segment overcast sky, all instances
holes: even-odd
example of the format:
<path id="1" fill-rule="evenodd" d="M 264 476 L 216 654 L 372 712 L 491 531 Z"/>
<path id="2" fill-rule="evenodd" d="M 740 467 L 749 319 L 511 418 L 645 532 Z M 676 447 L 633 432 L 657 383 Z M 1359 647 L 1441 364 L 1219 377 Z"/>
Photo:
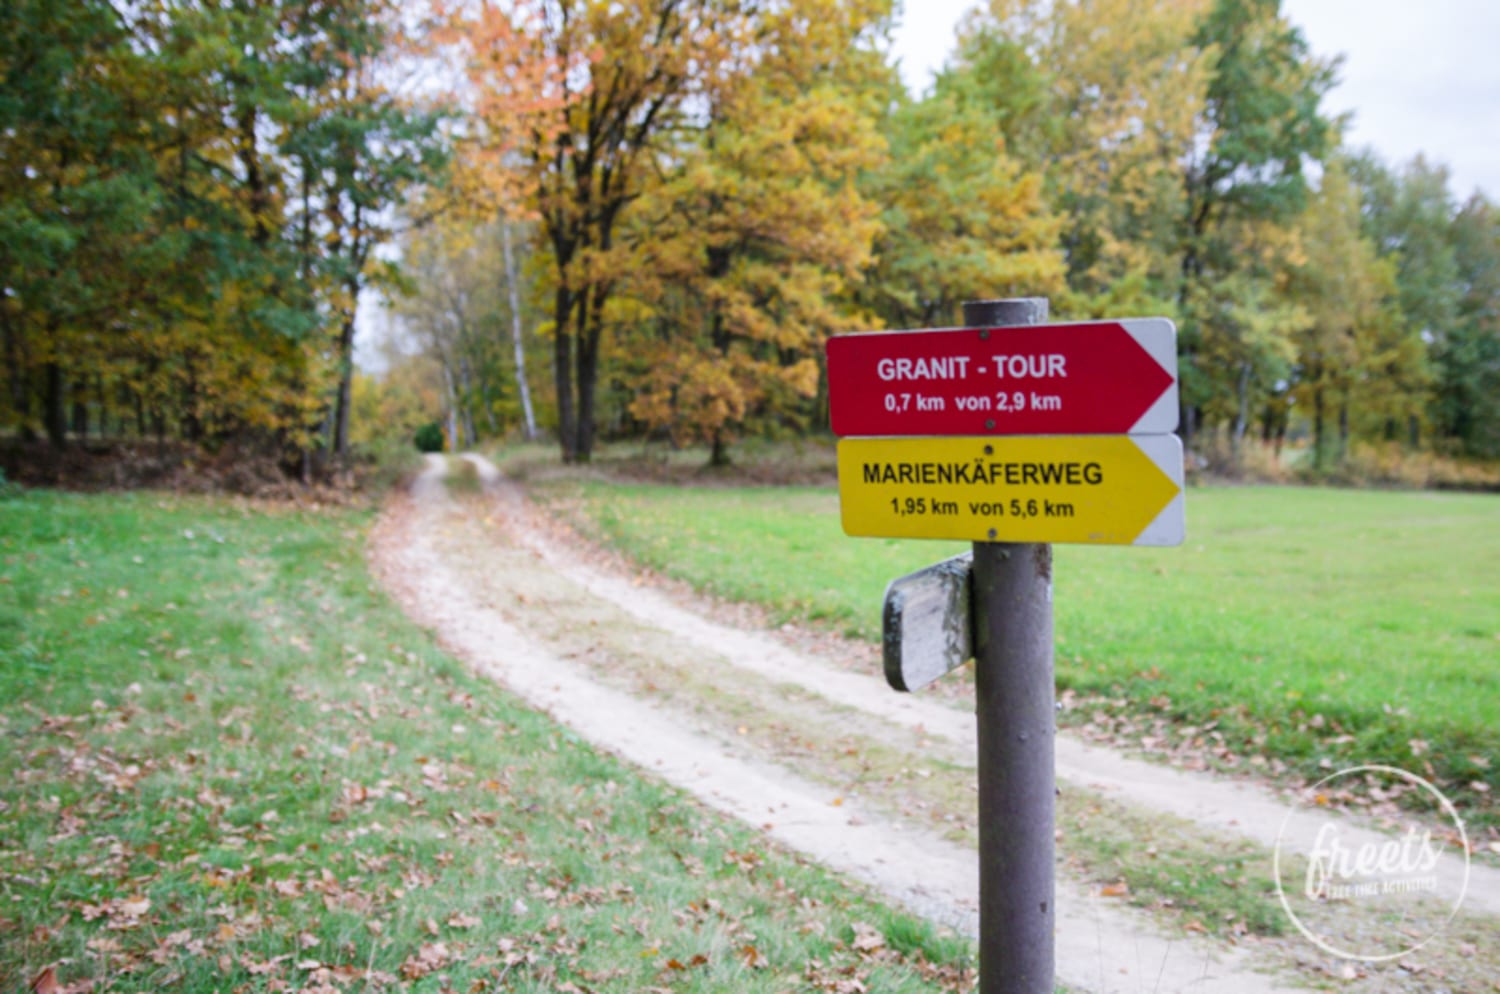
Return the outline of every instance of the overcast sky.
<path id="1" fill-rule="evenodd" d="M 1339 84 L 1324 102 L 1331 113 L 1351 112 L 1350 145 L 1372 146 L 1389 165 L 1402 165 L 1420 153 L 1452 170 L 1450 188 L 1460 201 L 1480 187 L 1490 199 L 1500 199 L 1500 57 L 1494 49 L 1500 40 L 1500 0 L 1283 0 L 1282 9 L 1303 31 L 1316 55 L 1344 55 Z M 953 49 L 955 26 L 962 13 L 976 5 L 975 0 L 903 0 L 909 13 L 895 35 L 895 50 L 909 88 L 920 92 Z"/>

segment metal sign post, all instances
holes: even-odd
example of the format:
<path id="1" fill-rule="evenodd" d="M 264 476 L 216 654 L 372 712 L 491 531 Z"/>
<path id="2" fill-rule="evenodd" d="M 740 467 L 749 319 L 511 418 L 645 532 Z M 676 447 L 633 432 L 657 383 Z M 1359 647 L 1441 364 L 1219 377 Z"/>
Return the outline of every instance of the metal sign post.
<path id="1" fill-rule="evenodd" d="M 1054 988 L 1055 962 L 1054 824 L 1055 818 L 1055 706 L 1052 593 L 1052 551 L 1049 543 L 973 543 L 972 606 L 977 713 L 980 888 L 979 946 L 980 994 L 1051 994 Z M 964 318 L 967 325 L 997 328 L 1037 324 L 1047 320 L 1048 302 L 1044 297 L 964 303 Z"/>
<path id="2" fill-rule="evenodd" d="M 839 436 L 840 516 L 849 536 L 971 540 L 973 552 L 897 579 L 888 587 L 883 618 L 885 671 L 892 688 L 913 692 L 974 657 L 977 697 L 980 894 L 980 994 L 1052 994 L 1055 974 L 1055 716 L 1051 542 L 1155 546 L 1181 544 L 1185 535 L 1182 446 L 1175 436 L 1177 405 L 1175 329 L 1166 318 L 1102 320 L 1040 327 L 1049 313 L 1047 299 L 1025 298 L 964 303 L 965 328 L 861 334 L 831 339 L 827 347 L 831 426 Z"/>

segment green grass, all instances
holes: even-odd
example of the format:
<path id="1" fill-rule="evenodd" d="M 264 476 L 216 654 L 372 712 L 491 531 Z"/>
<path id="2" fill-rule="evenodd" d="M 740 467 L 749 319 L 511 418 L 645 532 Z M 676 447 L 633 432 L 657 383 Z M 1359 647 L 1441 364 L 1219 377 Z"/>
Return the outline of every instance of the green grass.
<path id="1" fill-rule="evenodd" d="M 1055 580 L 1058 682 L 1077 707 L 1068 718 L 1099 734 L 1139 738 L 1163 717 L 1167 748 L 1197 748 L 1220 766 L 1269 768 L 1284 762 L 1305 776 L 1359 762 L 1384 762 L 1436 777 L 1478 824 L 1493 826 L 1500 751 L 1500 500 L 1494 496 L 1249 487 L 1194 489 L 1188 496 L 1188 543 L 1176 549 L 1057 546 Z M 877 638 L 881 599 L 888 580 L 965 548 L 955 543 L 846 538 L 839 527 L 836 492 L 829 488 L 673 488 L 589 479 L 541 481 L 534 492 L 646 566 L 719 596 L 765 604 L 774 620 L 815 620 L 860 637 Z"/>
<path id="2" fill-rule="evenodd" d="M 0 503 L 0 985 L 10 990 L 49 968 L 61 984 L 93 983 L 92 990 L 213 989 L 607 990 L 750 991 L 829 988 L 854 979 L 881 992 L 956 990 L 972 982 L 971 945 L 867 900 L 856 890 L 591 748 L 466 671 L 401 616 L 373 585 L 362 558 L 367 515 L 350 511 L 307 512 L 140 494 L 92 497 L 32 493 Z"/>

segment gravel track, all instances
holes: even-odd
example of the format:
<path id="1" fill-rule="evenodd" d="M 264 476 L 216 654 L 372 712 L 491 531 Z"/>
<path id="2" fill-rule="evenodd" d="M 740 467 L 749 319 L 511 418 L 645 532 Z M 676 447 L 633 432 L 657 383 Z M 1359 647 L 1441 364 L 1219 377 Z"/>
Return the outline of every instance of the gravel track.
<path id="1" fill-rule="evenodd" d="M 916 736 L 948 762 L 973 767 L 974 716 L 932 697 L 894 693 L 878 676 L 852 672 L 757 632 L 719 623 L 658 590 L 598 565 L 552 536 L 520 494 L 482 457 L 467 456 L 487 488 L 486 548 L 474 550 L 472 535 L 455 536 L 463 512 L 442 487 L 446 461 L 432 456 L 407 500 L 397 500 L 376 529 L 371 553 L 378 571 L 405 608 L 468 663 L 597 745 L 697 796 L 707 805 L 762 829 L 768 836 L 866 884 L 928 919 L 975 934 L 978 868 L 974 851 L 861 799 L 834 798 L 827 784 L 756 755 L 723 726 L 665 700 L 634 693 L 623 681 L 605 679 L 583 658 L 594 654 L 548 638 L 557 626 L 586 631 L 605 652 L 612 640 L 711 667 L 715 680 L 751 679 L 804 689 L 829 723 L 848 723 L 852 711 L 864 725 Z M 1057 975 L 1068 987 L 1102 994 L 1189 991 L 1255 994 L 1304 990 L 1292 979 L 1263 972 L 1269 958 L 1252 965 L 1252 951 L 1198 936 L 1165 935 L 1145 914 L 1101 896 L 1060 870 L 1058 885 Z M 1058 779 L 1141 807 L 1176 815 L 1216 831 L 1272 846 L 1291 810 L 1265 788 L 1136 761 L 1062 735 L 1057 742 Z M 1500 872 L 1475 866 L 1466 908 L 1500 914 Z M 1443 873 L 1462 873 L 1463 862 L 1450 859 Z M 810 720 L 803 706 L 796 720 Z"/>

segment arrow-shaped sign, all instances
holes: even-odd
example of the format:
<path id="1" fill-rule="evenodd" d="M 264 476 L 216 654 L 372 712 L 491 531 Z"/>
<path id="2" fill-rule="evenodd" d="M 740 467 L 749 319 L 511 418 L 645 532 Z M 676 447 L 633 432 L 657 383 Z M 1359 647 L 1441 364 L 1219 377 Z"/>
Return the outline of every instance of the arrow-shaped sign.
<path id="1" fill-rule="evenodd" d="M 850 536 L 924 538 L 1007 542 L 1178 545 L 1185 535 L 1182 447 L 1174 435 L 1126 436 L 1079 435 L 1062 436 L 842 439 L 838 445 L 838 470 L 843 527 Z"/>
<path id="2" fill-rule="evenodd" d="M 836 336 L 827 342 L 831 427 L 839 436 L 1070 434 L 1168 434 L 1177 428 L 1178 412 L 1175 326 L 1164 317 L 1002 328 L 907 331 Z"/>

